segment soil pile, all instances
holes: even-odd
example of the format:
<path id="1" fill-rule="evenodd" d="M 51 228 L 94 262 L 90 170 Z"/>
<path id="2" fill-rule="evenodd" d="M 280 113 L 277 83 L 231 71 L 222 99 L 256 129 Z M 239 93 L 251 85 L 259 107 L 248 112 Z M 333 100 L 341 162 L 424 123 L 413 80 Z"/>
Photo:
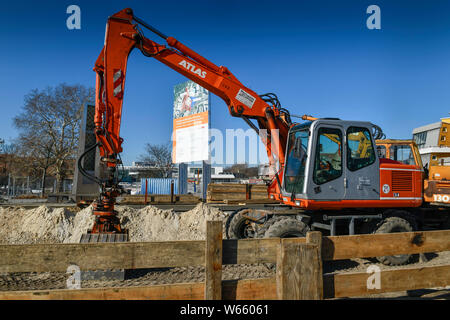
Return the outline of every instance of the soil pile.
<path id="1" fill-rule="evenodd" d="M 43 243 L 62 242 L 72 234 L 75 213 L 63 208 L 52 209 L 45 206 L 41 206 L 35 209 L 27 210 L 20 208 L 11 209 L 9 208 L 0 208 L 0 243 L 24 244 L 27 243 Z"/>
<path id="2" fill-rule="evenodd" d="M 0 208 L 0 243 L 7 244 L 46 243 L 78 243 L 81 235 L 91 228 L 94 220 L 91 206 L 76 213 L 63 208 L 52 209 L 45 206 L 41 206 L 34 209 L 26 210 L 22 208 Z M 125 206 L 117 206 L 118 215 L 124 228 L 129 229 L 130 241 L 134 242 L 149 241 L 194 240 L 200 240 L 205 238 L 207 220 L 220 220 L 225 223 L 226 214 L 216 208 L 200 203 L 193 209 L 189 211 L 178 213 L 171 210 L 162 210 L 152 206 L 148 206 L 141 209 L 135 209 Z"/>

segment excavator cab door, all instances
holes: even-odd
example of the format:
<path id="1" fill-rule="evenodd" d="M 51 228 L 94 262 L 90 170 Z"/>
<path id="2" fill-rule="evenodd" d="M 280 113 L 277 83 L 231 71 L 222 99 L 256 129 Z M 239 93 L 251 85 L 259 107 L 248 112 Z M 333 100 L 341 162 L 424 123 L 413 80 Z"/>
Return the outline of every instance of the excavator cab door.
<path id="1" fill-rule="evenodd" d="M 345 183 L 345 200 L 377 200 L 380 196 L 379 192 L 380 190 L 379 181 L 380 177 L 379 164 L 379 160 L 374 141 L 371 133 L 372 127 L 370 123 L 358 122 L 350 122 L 345 125 L 346 136 L 345 137 L 346 143 L 345 158 L 346 162 Z"/>

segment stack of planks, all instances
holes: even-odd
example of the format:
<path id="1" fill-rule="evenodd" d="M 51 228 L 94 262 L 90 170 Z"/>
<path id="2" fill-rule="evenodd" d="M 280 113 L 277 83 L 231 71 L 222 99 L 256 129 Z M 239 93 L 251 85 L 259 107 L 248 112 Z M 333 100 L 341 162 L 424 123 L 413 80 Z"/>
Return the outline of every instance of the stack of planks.
<path id="1" fill-rule="evenodd" d="M 230 184 L 209 184 L 207 190 L 207 203 L 236 203 L 241 202 L 264 203 L 269 203 L 274 201 L 269 199 L 267 185 L 245 184 Z"/>

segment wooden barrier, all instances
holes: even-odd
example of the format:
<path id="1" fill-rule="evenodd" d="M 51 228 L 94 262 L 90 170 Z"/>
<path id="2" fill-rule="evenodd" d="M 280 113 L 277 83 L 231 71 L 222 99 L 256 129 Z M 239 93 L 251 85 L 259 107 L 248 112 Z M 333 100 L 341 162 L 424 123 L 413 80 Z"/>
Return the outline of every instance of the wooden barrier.
<path id="1" fill-rule="evenodd" d="M 226 184 L 209 184 L 207 190 L 207 203 L 224 203 L 235 202 L 240 201 L 267 202 L 271 201 L 269 199 L 268 190 L 266 185 L 246 184 L 235 184 L 230 183 Z"/>
<path id="2" fill-rule="evenodd" d="M 0 292 L 0 299 L 189 299 L 315 299 L 360 296 L 379 293 L 447 286 L 450 282 L 450 265 L 388 270 L 380 270 L 380 288 L 368 288 L 367 283 L 370 274 L 365 272 L 322 275 L 322 261 L 404 254 L 450 251 L 450 230 L 383 234 L 322 237 L 319 232 L 309 232 L 306 238 L 275 239 L 222 240 L 221 222 L 208 222 L 206 241 L 185 241 L 134 243 L 47 244 L 25 245 L 0 245 L 0 272 L 49 272 L 53 271 L 66 272 L 68 265 L 77 265 L 82 270 L 152 268 L 205 265 L 205 283 L 176 284 L 140 287 L 67 290 L 48 290 L 38 291 Z M 277 272 L 275 278 L 231 281 L 221 281 L 223 264 L 256 264 L 258 263 L 277 263 Z"/>

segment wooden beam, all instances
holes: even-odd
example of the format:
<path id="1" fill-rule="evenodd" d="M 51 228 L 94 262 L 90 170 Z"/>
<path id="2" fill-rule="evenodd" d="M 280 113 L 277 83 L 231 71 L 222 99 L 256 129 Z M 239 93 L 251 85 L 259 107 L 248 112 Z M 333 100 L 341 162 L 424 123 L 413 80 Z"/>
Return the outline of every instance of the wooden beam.
<path id="1" fill-rule="evenodd" d="M 95 270 L 149 268 L 195 266 L 205 265 L 205 241 L 170 241 L 172 242 L 118 243 L 61 244 L 0 245 L 0 272 L 66 272 L 68 265 L 77 265 L 82 270 Z M 223 264 L 241 264 L 276 263 L 276 253 L 280 238 L 269 239 L 223 240 Z"/>
<path id="2" fill-rule="evenodd" d="M 321 293 L 319 293 L 320 284 L 318 282 L 322 275 L 319 271 L 320 258 L 318 247 L 312 244 L 290 243 L 282 239 L 277 261 L 276 279 L 277 285 L 277 297 L 281 300 L 290 300 L 321 299 Z"/>
<path id="3" fill-rule="evenodd" d="M 82 270 L 132 269 L 139 268 L 152 268 L 171 267 L 192 266 L 203 265 L 205 260 L 205 241 L 171 241 L 173 242 L 109 243 L 69 244 L 45 244 L 23 245 L 0 245 L 0 272 L 65 272 L 69 265 L 76 265 Z"/>
<path id="4" fill-rule="evenodd" d="M 444 287 L 450 285 L 450 265 L 436 266 L 416 268 L 408 268 L 392 270 L 382 270 L 379 275 L 380 284 L 378 289 L 368 289 L 368 279 L 371 284 L 376 284 L 375 273 L 347 273 L 324 276 L 324 292 L 325 298 L 355 297 L 388 292 L 396 292 L 400 291 L 422 289 L 440 287 Z"/>
<path id="5" fill-rule="evenodd" d="M 51 290 L 23 291 L 10 291 L 0 292 L 0 300 L 204 300 L 204 283 L 186 283 L 184 284 L 158 285 L 143 287 L 131 287 L 101 288 L 84 288 L 77 290 L 65 290 L 67 289 Z"/>
<path id="6" fill-rule="evenodd" d="M 173 284 L 136 287 L 96 288 L 82 288 L 78 290 L 68 290 L 64 289 L 52 290 L 18 291 L 8 291 L 0 292 L 0 300 L 204 300 L 204 283 L 183 283 L 181 284 Z M 258 279 L 223 281 L 222 294 L 223 299 L 230 300 L 272 300 L 276 298 L 275 278 Z"/>
<path id="7" fill-rule="evenodd" d="M 228 280 L 222 282 L 222 299 L 225 300 L 277 300 L 276 291 L 276 281 L 274 277 L 270 278 L 255 279 L 239 280 Z"/>
<path id="8" fill-rule="evenodd" d="M 324 260 L 334 260 L 383 256 L 403 254 L 411 254 L 446 251 L 450 251 L 450 230 L 432 231 L 399 233 L 358 235 L 346 236 L 337 236 L 323 237 L 322 256 Z"/>
<path id="9" fill-rule="evenodd" d="M 280 238 L 272 238 L 270 239 L 256 239 L 234 240 L 223 240 L 223 264 L 246 264 L 269 263 L 276 263 L 277 252 L 280 242 Z"/>
<path id="10" fill-rule="evenodd" d="M 307 244 L 311 244 L 316 246 L 318 251 L 318 255 L 319 259 L 315 262 L 317 265 L 317 271 L 315 275 L 317 277 L 315 280 L 317 283 L 318 289 L 317 287 L 318 300 L 323 300 L 323 276 L 322 253 L 322 233 L 318 231 L 311 231 L 313 232 L 308 232 L 306 236 L 306 242 Z"/>
<path id="11" fill-rule="evenodd" d="M 222 267 L 222 221 L 207 221 L 206 232 L 205 268 L 205 300 L 221 300 Z"/>

